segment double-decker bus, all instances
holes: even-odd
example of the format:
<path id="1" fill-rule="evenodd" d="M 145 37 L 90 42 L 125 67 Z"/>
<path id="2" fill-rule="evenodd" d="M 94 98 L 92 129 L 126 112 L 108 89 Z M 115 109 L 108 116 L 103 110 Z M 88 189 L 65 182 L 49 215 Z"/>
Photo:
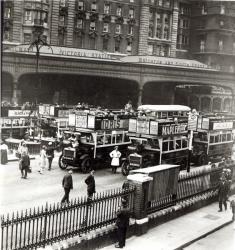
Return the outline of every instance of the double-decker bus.
<path id="1" fill-rule="evenodd" d="M 166 163 L 173 164 L 180 164 L 181 168 L 182 169 L 186 168 L 188 159 L 189 140 L 188 139 L 188 114 L 191 110 L 189 107 L 180 105 L 143 105 L 138 108 L 138 117 L 129 119 L 129 124 L 128 135 L 131 141 L 131 145 L 128 147 L 129 151 L 128 156 L 122 165 L 122 171 L 123 175 L 128 175 L 129 171 L 133 169 L 147 167 Z"/>
<path id="2" fill-rule="evenodd" d="M 198 117 L 198 121 L 197 130 L 194 134 L 193 145 L 192 160 L 195 164 L 199 165 L 203 165 L 208 163 L 209 160 L 214 162 L 219 161 L 223 158 L 231 157 L 232 153 L 233 143 L 233 131 L 235 127 L 235 116 L 221 115 L 215 115 L 209 114 L 211 115 L 202 115 Z"/>
<path id="3" fill-rule="evenodd" d="M 70 128 L 69 133 L 71 133 L 76 142 L 74 147 L 70 147 L 64 148 L 63 152 L 59 159 L 59 165 L 61 169 L 65 169 L 69 166 L 77 167 L 81 169 L 82 172 L 86 173 L 92 168 L 110 166 L 110 159 L 109 154 L 115 146 L 119 146 L 119 151 L 124 155 L 126 154 L 127 146 L 130 145 L 130 141 L 127 135 L 128 126 L 130 115 L 127 115 L 119 113 L 107 113 L 100 110 L 87 110 L 85 111 L 75 111 L 69 115 L 69 124 Z"/>

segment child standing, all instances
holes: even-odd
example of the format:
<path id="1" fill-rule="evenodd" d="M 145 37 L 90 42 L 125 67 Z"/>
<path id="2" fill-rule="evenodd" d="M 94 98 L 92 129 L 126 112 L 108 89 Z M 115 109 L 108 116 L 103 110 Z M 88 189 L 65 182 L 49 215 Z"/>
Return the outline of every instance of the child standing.
<path id="1" fill-rule="evenodd" d="M 39 161 L 40 166 L 40 170 L 38 172 L 41 174 L 43 174 L 44 169 L 45 170 L 47 159 L 46 151 L 46 147 L 47 146 L 43 145 L 40 153 L 40 163 Z"/>

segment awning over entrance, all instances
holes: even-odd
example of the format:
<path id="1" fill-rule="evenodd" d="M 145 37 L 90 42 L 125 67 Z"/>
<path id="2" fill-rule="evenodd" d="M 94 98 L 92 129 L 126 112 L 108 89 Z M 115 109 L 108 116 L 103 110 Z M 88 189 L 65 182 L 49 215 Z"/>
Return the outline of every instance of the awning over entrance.
<path id="1" fill-rule="evenodd" d="M 168 66 L 172 67 L 189 68 L 203 69 L 216 71 L 218 71 L 214 69 L 207 65 L 195 60 L 184 59 L 174 58 L 165 57 L 149 56 L 128 56 L 120 59 L 121 61 L 131 63 L 145 64 L 149 65 Z"/>

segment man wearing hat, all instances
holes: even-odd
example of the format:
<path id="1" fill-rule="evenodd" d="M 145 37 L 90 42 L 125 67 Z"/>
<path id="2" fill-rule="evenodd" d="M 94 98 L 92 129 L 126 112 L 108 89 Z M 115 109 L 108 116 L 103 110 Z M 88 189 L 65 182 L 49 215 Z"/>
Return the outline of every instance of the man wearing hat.
<path id="1" fill-rule="evenodd" d="M 46 154 L 48 161 L 48 169 L 50 172 L 52 163 L 54 156 L 54 147 L 52 146 L 52 142 L 50 142 L 49 141 L 48 146 L 46 150 Z"/>
<path id="2" fill-rule="evenodd" d="M 122 199 L 121 203 L 122 203 L 120 208 L 117 213 L 116 228 L 117 226 L 117 234 L 118 244 L 115 245 L 115 248 L 123 248 L 125 245 L 126 239 L 126 235 L 127 229 L 129 225 L 130 211 L 128 207 L 127 206 L 127 201 L 124 199 Z"/>
<path id="3" fill-rule="evenodd" d="M 63 177 L 62 183 L 63 189 L 64 187 L 64 192 L 65 192 L 63 197 L 61 201 L 61 203 L 67 202 L 68 204 L 69 202 L 69 194 L 71 189 L 73 189 L 73 180 L 72 175 L 73 171 L 71 170 L 69 170 L 67 174 Z"/>

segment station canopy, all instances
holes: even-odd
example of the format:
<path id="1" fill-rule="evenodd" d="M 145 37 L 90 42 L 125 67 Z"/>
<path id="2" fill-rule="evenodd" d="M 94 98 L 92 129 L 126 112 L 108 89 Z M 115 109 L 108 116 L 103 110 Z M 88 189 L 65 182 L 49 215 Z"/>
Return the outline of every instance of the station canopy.
<path id="1" fill-rule="evenodd" d="M 163 57 L 150 55 L 140 56 L 139 55 L 133 56 L 125 54 L 117 53 L 106 52 L 95 50 L 84 49 L 65 47 L 56 46 L 52 45 L 48 46 L 45 45 L 40 48 L 40 55 L 52 56 L 53 57 L 75 58 L 79 58 L 97 60 L 113 61 L 127 63 L 131 63 L 149 65 L 154 65 L 168 67 L 190 68 L 195 69 L 199 69 L 210 70 L 217 71 L 209 66 L 200 62 L 195 60 L 183 59 L 167 57 Z M 35 46 L 33 47 L 28 44 L 19 45 L 5 49 L 3 52 L 8 52 L 28 54 L 36 54 L 36 50 Z"/>

